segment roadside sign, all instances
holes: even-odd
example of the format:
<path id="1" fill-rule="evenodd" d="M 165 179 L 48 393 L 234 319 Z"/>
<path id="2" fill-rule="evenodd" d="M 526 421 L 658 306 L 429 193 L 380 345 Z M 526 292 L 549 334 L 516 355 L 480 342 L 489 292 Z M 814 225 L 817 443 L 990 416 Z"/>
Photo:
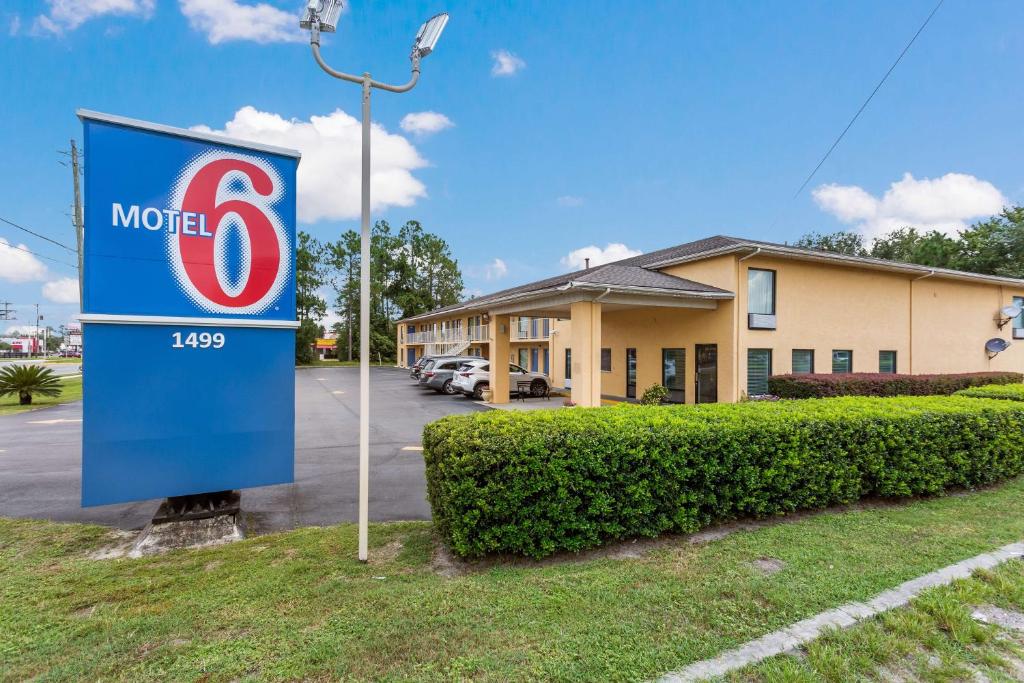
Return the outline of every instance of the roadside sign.
<path id="1" fill-rule="evenodd" d="M 80 111 L 86 135 L 83 337 L 85 341 L 82 504 L 86 506 L 293 482 L 294 443 L 295 243 L 295 178 L 299 153 L 105 114 Z"/>

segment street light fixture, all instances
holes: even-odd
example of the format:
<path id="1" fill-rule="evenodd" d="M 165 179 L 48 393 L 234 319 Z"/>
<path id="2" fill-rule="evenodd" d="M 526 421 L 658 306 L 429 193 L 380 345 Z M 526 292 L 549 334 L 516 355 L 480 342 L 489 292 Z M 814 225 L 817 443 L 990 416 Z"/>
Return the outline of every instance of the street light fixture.
<path id="1" fill-rule="evenodd" d="M 310 0 L 299 26 L 310 31 L 310 42 L 314 59 L 325 72 L 336 78 L 362 85 L 361 224 L 360 307 L 360 380 L 359 473 L 359 518 L 358 555 L 361 562 L 368 559 L 369 409 L 370 253 L 370 134 L 371 128 L 370 101 L 372 88 L 398 93 L 410 91 L 417 83 L 420 73 L 420 59 L 432 53 L 449 19 L 447 12 L 432 17 L 420 27 L 413 44 L 410 57 L 412 63 L 410 80 L 402 85 L 392 85 L 373 80 L 368 72 L 358 76 L 338 71 L 327 65 L 320 54 L 320 32 L 335 32 L 342 7 L 342 0 Z"/>

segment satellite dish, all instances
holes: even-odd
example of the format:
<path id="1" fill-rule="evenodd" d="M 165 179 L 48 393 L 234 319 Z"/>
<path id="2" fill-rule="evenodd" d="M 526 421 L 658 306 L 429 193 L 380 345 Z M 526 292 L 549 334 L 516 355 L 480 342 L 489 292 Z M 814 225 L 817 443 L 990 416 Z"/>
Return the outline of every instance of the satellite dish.
<path id="1" fill-rule="evenodd" d="M 1022 314 L 1023 309 L 1021 305 L 1014 304 L 1005 306 L 1000 309 L 1000 315 L 998 319 L 997 325 L 1000 330 L 1008 323 Z"/>
<path id="2" fill-rule="evenodd" d="M 985 343 L 985 349 L 990 359 L 1004 351 L 1010 346 L 1010 342 L 1001 338 L 992 338 Z"/>

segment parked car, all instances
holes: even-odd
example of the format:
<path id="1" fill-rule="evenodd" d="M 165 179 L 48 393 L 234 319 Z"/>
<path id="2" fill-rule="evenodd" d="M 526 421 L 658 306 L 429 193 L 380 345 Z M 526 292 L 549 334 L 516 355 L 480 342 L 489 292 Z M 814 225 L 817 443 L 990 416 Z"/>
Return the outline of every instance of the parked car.
<path id="1" fill-rule="evenodd" d="M 464 394 L 478 400 L 482 397 L 483 390 L 489 387 L 489 376 L 490 362 L 485 359 L 464 362 L 455 373 L 452 382 L 453 387 Z M 549 389 L 548 379 L 542 373 L 530 372 L 515 364 L 509 363 L 509 387 L 510 393 L 515 393 L 520 383 L 529 382 L 529 391 L 532 396 L 543 396 Z"/>
<path id="2" fill-rule="evenodd" d="M 417 380 L 419 380 L 421 371 L 424 365 L 434 357 L 431 356 L 421 356 L 410 369 L 410 378 Z"/>
<path id="3" fill-rule="evenodd" d="M 438 392 L 450 395 L 458 392 L 453 386 L 453 377 L 457 369 L 469 361 L 478 360 L 474 356 L 456 356 L 454 357 L 440 357 L 432 359 L 423 366 L 420 374 L 419 385 L 425 387 L 433 389 Z"/>

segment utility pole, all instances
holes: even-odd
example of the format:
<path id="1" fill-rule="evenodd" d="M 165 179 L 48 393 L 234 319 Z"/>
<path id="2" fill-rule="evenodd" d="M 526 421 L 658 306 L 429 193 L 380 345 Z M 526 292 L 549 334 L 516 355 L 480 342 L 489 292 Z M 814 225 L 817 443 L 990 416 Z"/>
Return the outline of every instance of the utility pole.
<path id="1" fill-rule="evenodd" d="M 35 335 L 34 345 L 36 346 L 38 352 L 39 336 L 39 323 L 40 319 L 39 310 L 39 306 L 38 302 L 35 306 L 36 312 Z"/>
<path id="2" fill-rule="evenodd" d="M 8 301 L 0 301 L 0 320 L 16 320 L 15 310 L 12 306 L 12 302 Z"/>
<path id="3" fill-rule="evenodd" d="M 84 232 L 80 184 L 80 177 L 78 151 L 76 141 L 71 138 L 71 156 L 73 176 L 74 208 L 73 221 L 76 233 L 78 260 L 78 275 L 80 295 L 80 311 L 82 310 L 84 282 L 84 253 L 83 248 Z"/>

